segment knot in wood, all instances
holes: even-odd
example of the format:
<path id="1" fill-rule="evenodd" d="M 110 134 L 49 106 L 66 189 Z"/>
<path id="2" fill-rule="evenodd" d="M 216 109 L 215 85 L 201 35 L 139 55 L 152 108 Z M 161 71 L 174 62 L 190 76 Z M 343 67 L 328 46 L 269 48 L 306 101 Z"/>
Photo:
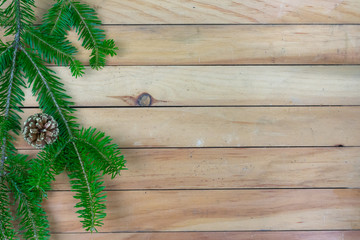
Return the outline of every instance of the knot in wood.
<path id="1" fill-rule="evenodd" d="M 142 94 L 138 96 L 137 101 L 137 105 L 142 106 L 151 106 L 152 102 L 152 98 L 150 94 L 146 93 L 142 93 Z"/>

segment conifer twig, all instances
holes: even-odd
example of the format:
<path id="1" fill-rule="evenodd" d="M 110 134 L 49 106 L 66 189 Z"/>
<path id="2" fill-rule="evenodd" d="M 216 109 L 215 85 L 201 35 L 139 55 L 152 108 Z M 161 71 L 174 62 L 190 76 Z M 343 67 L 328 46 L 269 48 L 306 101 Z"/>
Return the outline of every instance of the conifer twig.
<path id="1" fill-rule="evenodd" d="M 39 239 L 38 237 L 37 228 L 34 221 L 34 217 L 32 211 L 30 210 L 29 201 L 28 201 L 26 196 L 19 188 L 16 182 L 11 179 L 9 180 L 16 190 L 20 198 L 21 198 L 20 201 L 21 201 L 25 204 L 23 204 L 26 209 L 26 212 L 29 216 L 32 228 L 32 230 L 34 234 L 34 238 L 37 240 Z"/>
<path id="2" fill-rule="evenodd" d="M 44 24 L 39 26 L 34 26 L 35 16 L 33 10 L 35 6 L 33 0 L 11 0 L 5 10 L 0 9 L 1 26 L 5 27 L 5 36 L 14 36 L 14 41 L 3 43 L 0 39 L 0 155 L 0 239 L 13 239 L 16 233 L 11 223 L 12 217 L 9 209 L 12 199 L 7 200 L 9 189 L 13 194 L 17 205 L 16 214 L 20 221 L 20 231 L 24 238 L 37 240 L 48 239 L 49 235 L 47 217 L 41 206 L 42 200 L 46 196 L 46 191 L 50 189 L 55 175 L 66 169 L 70 178 L 71 187 L 76 193 L 74 198 L 79 200 L 75 205 L 84 228 L 88 231 L 97 231 L 96 227 L 102 226 L 102 221 L 106 214 L 104 187 L 102 178 L 104 174 L 110 174 L 112 178 L 120 174 L 120 170 L 124 169 L 125 161 L 117 145 L 112 143 L 112 139 L 99 132 L 94 128 L 84 129 L 79 127 L 73 114 L 75 110 L 71 101 L 55 72 L 44 64 L 49 63 L 70 67 L 73 77 L 81 76 L 84 72 L 84 65 L 74 57 L 77 50 L 66 38 L 67 32 L 71 27 L 75 28 L 86 49 L 91 49 L 90 64 L 91 68 L 100 69 L 105 65 L 107 55 L 115 56 L 117 48 L 114 41 L 105 39 L 104 31 L 99 28 L 101 22 L 97 16 L 95 10 L 87 5 L 74 0 L 58 0 L 43 18 Z M 32 87 L 33 95 L 37 95 L 40 108 L 43 112 L 30 116 L 24 125 L 24 137 L 33 146 L 45 147 L 36 158 L 29 161 L 25 160 L 29 156 L 18 154 L 13 143 L 15 139 L 11 133 L 19 134 L 21 127 L 19 114 L 24 96 L 22 89 L 26 87 L 24 79 L 28 80 L 28 85 Z M 50 130 L 56 129 L 44 140 L 44 131 L 47 127 L 51 126 Z M 52 122 L 47 122 L 46 116 L 52 117 Z M 0 0 L 1 7 L 6 0 Z"/>
<path id="3" fill-rule="evenodd" d="M 12 46 L 14 50 L 11 68 L 9 82 L 9 88 L 7 92 L 6 99 L 5 110 L 3 114 L 4 119 L 4 123 L 6 126 L 9 116 L 10 106 L 10 102 L 12 94 L 12 90 L 14 77 L 14 73 L 15 71 L 17 54 L 20 43 L 21 27 L 21 21 L 20 12 L 21 12 L 20 8 L 21 8 L 19 0 L 17 0 L 16 2 L 15 0 L 17 14 L 15 14 L 17 27 L 16 28 L 16 32 L 14 40 Z M 0 173 L 0 177 L 4 175 L 4 165 L 6 158 L 6 154 L 7 138 L 5 133 L 2 140 L 1 152 Z M 4 131 L 7 131 L 7 128 L 5 127 Z"/>
<path id="4" fill-rule="evenodd" d="M 41 80 L 43 84 L 46 88 L 53 103 L 56 107 L 57 111 L 61 117 L 67 131 L 69 138 L 72 142 L 73 147 L 76 153 L 81 169 L 84 178 L 85 184 L 87 188 L 87 192 L 89 196 L 89 199 L 92 200 L 93 198 L 89 181 L 84 167 L 84 163 L 77 146 L 75 142 L 72 141 L 74 139 L 74 135 L 68 123 L 68 121 L 65 117 L 55 97 L 53 92 L 46 79 L 37 65 L 27 51 L 21 46 L 20 47 L 21 51 L 22 51 L 33 65 L 34 68 L 36 69 L 37 73 Z M 95 212 L 93 208 L 92 204 L 90 204 L 91 212 L 91 222 L 92 228 L 94 228 L 95 220 Z"/>

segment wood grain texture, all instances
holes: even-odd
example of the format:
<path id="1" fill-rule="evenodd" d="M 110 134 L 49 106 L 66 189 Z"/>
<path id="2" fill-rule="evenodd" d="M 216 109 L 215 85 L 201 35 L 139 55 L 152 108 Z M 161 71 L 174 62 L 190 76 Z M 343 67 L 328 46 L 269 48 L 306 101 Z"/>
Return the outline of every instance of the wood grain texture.
<path id="1" fill-rule="evenodd" d="M 360 148 L 348 148 L 290 148 L 268 149 L 138 149 L 127 149 L 122 151 L 127 161 L 127 170 L 122 171 L 121 176 L 111 180 L 110 177 L 105 177 L 105 184 L 108 190 L 147 189 L 193 189 L 270 188 L 360 188 Z M 52 185 L 54 190 L 70 190 L 69 180 L 65 174 L 60 174 Z M 37 151 L 29 150 L 20 152 L 34 157 Z"/>
<path id="2" fill-rule="evenodd" d="M 70 94 L 81 108 L 76 115 L 82 125 L 95 127 L 108 133 L 123 149 L 129 170 L 114 180 L 104 179 L 108 188 L 107 217 L 101 233 L 92 235 L 84 233 L 73 207 L 76 202 L 71 191 L 65 174 L 58 176 L 44 205 L 49 214 L 53 235 L 51 239 L 83 240 L 88 239 L 175 240 L 179 239 L 302 240 L 360 240 L 360 226 L 360 107 L 343 105 L 360 105 L 360 72 L 358 66 L 344 66 L 360 63 L 360 0 L 221 0 L 101 0 L 88 0 L 102 19 L 109 38 L 113 38 L 120 49 L 117 57 L 109 58 L 109 66 L 99 73 L 89 70 L 85 78 L 74 80 L 66 68 L 54 67 L 64 79 Z M 49 6 L 49 1 L 37 0 L 39 18 Z M 78 58 L 87 65 L 89 52 L 79 48 Z M 163 108 L 120 108 L 139 105 L 163 106 Z M 79 47 L 78 37 L 70 31 L 69 39 Z M 27 98 L 26 106 L 37 106 L 33 98 Z M 21 149 L 29 149 L 22 139 L 16 145 Z M 315 107 L 298 105 L 342 105 L 337 107 Z M 39 109 L 25 109 L 24 117 L 34 113 Z M 21 153 L 35 154 L 35 150 L 25 150 Z M 334 64 L 338 66 L 314 66 Z"/>
<path id="3" fill-rule="evenodd" d="M 228 65 L 251 64 L 259 65 L 265 64 L 360 64 L 360 25 L 319 25 L 315 27 L 311 25 L 180 25 L 131 25 L 104 26 L 109 38 L 113 38 L 119 48 L 118 55 L 107 60 L 108 65 Z M 78 58 L 87 65 L 90 52 L 81 48 L 81 44 L 77 41 L 78 36 L 72 31 L 68 37 L 79 49 Z M 10 36 L 5 40 L 11 40 Z"/>
<path id="4" fill-rule="evenodd" d="M 108 65 L 213 65 L 260 64 L 360 64 L 360 25 L 320 25 L 315 27 L 310 25 L 281 26 L 271 25 L 260 26 L 236 25 L 212 25 L 138 26 L 108 26 L 104 27 L 109 38 L 113 38 L 120 50 L 117 56 L 108 59 Z M 81 50 L 78 56 L 83 62 L 87 62 L 90 52 Z M 78 37 L 71 33 L 69 39 L 74 42 Z"/>
<path id="5" fill-rule="evenodd" d="M 109 66 L 98 72 L 87 68 L 85 77 L 76 79 L 72 77 L 70 72 L 67 68 L 59 67 L 53 67 L 62 79 L 68 92 L 77 106 L 140 106 L 141 94 L 148 93 L 151 97 L 150 106 L 217 106 L 226 105 L 230 106 L 243 105 L 360 105 L 360 68 L 356 66 L 229 66 L 129 66 L 123 67 Z M 35 98 L 31 96 L 31 91 L 27 88 L 25 106 L 38 106 Z"/>
<path id="6" fill-rule="evenodd" d="M 360 146 L 360 126 L 357 122 L 360 118 L 360 107 L 255 107 L 233 107 L 193 108 L 185 107 L 183 108 L 106 108 L 94 109 L 90 108 L 80 109 L 76 112 L 79 122 L 86 127 L 92 126 L 111 134 L 115 142 L 119 144 L 121 148 L 134 147 L 233 147 L 256 146 L 332 146 L 340 144 L 344 146 Z M 16 146 L 21 149 L 29 147 L 24 140 L 19 139 Z M 39 111 L 36 109 L 25 109 L 23 116 L 29 116 Z"/>
<path id="7" fill-rule="evenodd" d="M 231 240 L 293 240 L 358 240 L 360 237 L 360 232 L 354 231 L 329 231 L 315 232 L 293 231 L 291 232 L 176 232 L 166 233 L 168 232 L 156 233 L 100 233 L 88 234 L 84 233 L 74 234 L 53 234 L 50 240 L 128 240 L 182 240 L 186 239 L 207 240 L 218 240 L 222 239 Z"/>
<path id="8" fill-rule="evenodd" d="M 360 225 L 360 190 L 356 189 L 330 190 L 264 190 L 198 191 L 194 190 L 190 191 L 116 191 L 108 192 L 107 205 L 108 216 L 104 221 L 104 226 L 98 230 L 104 232 L 127 231 L 226 231 L 233 230 L 237 231 L 246 230 L 319 230 L 341 229 L 345 230 L 358 229 Z M 51 192 L 48 199 L 44 205 L 49 215 L 50 224 L 52 231 L 61 232 L 83 232 L 79 220 L 76 216 L 74 206 L 76 202 L 71 192 Z"/>
<path id="9" fill-rule="evenodd" d="M 175 1 L 169 0 L 104 0 L 100 1 L 96 0 L 87 0 L 86 2 L 96 9 L 104 24 L 186 24 L 240 23 L 360 23 L 360 3 L 356 0 L 294 0 L 290 1 L 272 0 L 223 0 L 219 1 L 215 0 L 195 0 L 197 1 L 179 0 Z M 37 14 L 39 16 L 43 14 L 51 5 L 51 1 L 43 0 L 35 1 L 40 8 Z"/>

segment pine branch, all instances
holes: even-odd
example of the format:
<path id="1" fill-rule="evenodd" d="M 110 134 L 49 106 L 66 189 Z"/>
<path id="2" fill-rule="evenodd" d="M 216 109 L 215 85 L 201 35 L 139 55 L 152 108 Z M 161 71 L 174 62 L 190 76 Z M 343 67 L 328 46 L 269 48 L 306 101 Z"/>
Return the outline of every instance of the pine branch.
<path id="1" fill-rule="evenodd" d="M 4 70 L 9 67 L 10 64 L 8 63 L 12 62 L 11 55 L 12 57 L 11 51 L 13 48 L 14 47 L 10 44 L 7 44 L 3 43 L 0 39 L 0 76 L 2 76 Z"/>
<path id="2" fill-rule="evenodd" d="M 81 209 L 77 211 L 83 219 L 81 222 L 83 223 L 83 227 L 88 231 L 97 232 L 96 227 L 99 227 L 103 225 L 102 219 L 107 215 L 104 211 L 106 208 L 104 203 L 106 196 L 102 189 L 106 188 L 103 186 L 102 175 L 99 174 L 100 171 L 96 167 L 91 160 L 88 155 L 82 154 L 78 151 L 76 151 L 76 155 L 77 155 L 80 161 L 77 163 L 70 164 L 69 169 L 69 174 L 72 189 L 77 192 L 74 198 L 81 200 L 74 206 Z M 75 143 L 73 143 L 75 149 L 77 149 Z"/>
<path id="3" fill-rule="evenodd" d="M 38 153 L 37 158 L 33 159 L 30 164 L 29 176 L 29 185 L 32 186 L 29 190 L 35 189 L 39 191 L 46 198 L 46 192 L 51 189 L 51 183 L 54 179 L 54 175 L 58 174 L 64 169 L 66 160 L 67 160 L 64 153 L 69 146 L 71 139 L 66 140 L 58 139 L 55 143 L 49 146 L 42 151 Z"/>
<path id="4" fill-rule="evenodd" d="M 3 179 L 0 179 L 0 239 L 7 240 L 14 239 L 15 235 L 14 227 L 13 227 L 12 223 L 13 219 L 10 212 L 10 206 L 9 195 L 9 190 L 5 184 Z"/>
<path id="5" fill-rule="evenodd" d="M 6 20 L 4 11 L 2 10 L 4 9 L 0 9 L 0 27 L 5 27 Z"/>
<path id="6" fill-rule="evenodd" d="M 103 39 L 105 39 L 105 35 L 103 30 L 95 27 L 96 26 L 100 26 L 101 22 L 98 18 L 95 10 L 91 8 L 87 5 L 79 2 L 73 1 L 69 1 L 69 5 L 71 8 L 74 19 L 73 24 L 79 34 L 81 39 L 83 39 L 83 44 L 81 45 L 87 49 L 97 48 Z"/>
<path id="7" fill-rule="evenodd" d="M 1 82 L 6 84 L 7 82 L 8 84 L 9 85 L 4 88 L 5 85 L 2 86 L 0 90 L 3 96 L 6 96 L 5 99 L 0 99 L 0 105 L 3 110 L 3 117 L 4 117 L 3 121 L 4 127 L 5 125 L 6 126 L 9 119 L 10 106 L 13 87 L 14 76 L 16 64 L 15 66 L 16 61 L 17 49 L 16 47 L 13 54 L 13 61 L 12 59 L 11 67 L 9 71 L 9 75 L 10 75 L 9 79 L 4 79 L 7 75 L 1 78 Z M 2 134 L 1 158 L 0 167 L 0 176 L 4 176 L 4 166 L 6 158 L 6 153 L 7 139 L 8 141 L 7 135 L 8 129 L 5 127 L 1 130 L 3 130 L 7 132 Z M 5 103 L 5 106 L 2 105 L 2 103 Z"/>
<path id="8" fill-rule="evenodd" d="M 70 178 L 76 179 L 71 182 L 72 184 L 73 189 L 78 190 L 78 195 L 80 195 L 76 198 L 81 199 L 80 204 L 76 205 L 79 207 L 83 207 L 85 211 L 88 207 L 90 209 L 86 212 L 91 214 L 89 215 L 91 216 L 82 215 L 80 216 L 84 218 L 84 220 L 90 219 L 90 227 L 93 227 L 95 222 L 95 213 L 93 203 L 93 192 L 91 188 L 90 189 L 89 175 L 88 177 L 89 172 L 85 170 L 85 165 L 75 143 L 73 143 L 74 148 L 76 152 L 77 158 L 78 156 L 81 171 L 79 172 L 78 173 L 74 168 L 73 173 L 73 174 L 69 174 Z M 76 183 L 78 183 L 78 187 L 77 189 Z M 83 192 L 85 192 L 88 194 L 83 194 Z M 75 173 L 77 172 L 78 174 L 74 174 L 74 171 Z M 85 230 L 89 230 L 88 228 Z M 93 231 L 92 228 L 91 231 Z"/>
<path id="9" fill-rule="evenodd" d="M 4 27 L 6 22 L 6 18 L 5 15 L 4 10 L 0 8 L 0 27 Z M 0 7 L 4 6 L 2 5 L 7 1 L 5 0 L 0 0 Z"/>
<path id="10" fill-rule="evenodd" d="M 14 35 L 20 35 L 20 34 L 24 29 L 28 29 L 32 27 L 32 24 L 35 19 L 34 12 L 33 13 L 34 1 L 32 0 L 13 0 L 9 5 L 4 11 L 5 16 L 8 18 L 6 22 L 6 27 L 8 27 L 5 32 L 5 36 Z"/>
<path id="11" fill-rule="evenodd" d="M 94 164 L 98 164 L 99 168 L 106 174 L 111 174 L 112 178 L 120 174 L 120 170 L 124 170 L 126 162 L 117 144 L 112 144 L 112 138 L 105 136 L 105 133 L 98 131 L 94 128 L 84 129 L 83 127 L 77 136 L 76 141 L 77 143 L 87 149 L 88 153 L 95 159 Z"/>
<path id="12" fill-rule="evenodd" d="M 12 45 L 13 51 L 11 62 L 11 65 L 7 73 L 1 76 L 0 82 L 3 84 L 0 88 L 0 107 L 3 117 L 3 126 L 1 130 L 5 131 L 0 134 L 2 137 L 0 168 L 0 177 L 4 175 L 4 166 L 6 158 L 7 145 L 11 145 L 9 149 L 13 150 L 14 149 L 12 145 L 9 141 L 9 129 L 13 130 L 16 135 L 20 129 L 19 122 L 20 116 L 13 111 L 16 110 L 20 112 L 22 111 L 18 106 L 22 106 L 21 102 L 24 100 L 24 94 L 20 87 L 25 87 L 24 82 L 22 81 L 20 73 L 17 68 L 16 63 L 19 45 L 20 45 L 20 38 L 23 21 L 20 15 L 24 14 L 25 20 L 27 20 L 29 9 L 22 11 L 21 4 L 20 0 L 12 2 L 5 12 L 10 12 L 14 15 L 11 21 L 14 23 L 14 27 L 8 28 L 6 33 L 15 33 L 15 38 Z M 10 51 L 8 46 L 1 56 L 5 63 L 2 69 L 6 69 L 6 64 L 10 59 L 7 51 Z M 12 4 L 14 9 L 9 8 Z"/>
<path id="13" fill-rule="evenodd" d="M 67 35 L 67 31 L 70 30 L 71 24 L 71 12 L 69 11 L 68 0 L 59 0 L 47 11 L 49 12 L 45 14 L 43 18 L 43 23 L 41 27 L 42 31 L 51 35 L 65 36 Z"/>
<path id="14" fill-rule="evenodd" d="M 84 75 L 84 67 L 79 60 L 75 59 L 74 55 L 75 55 L 77 51 L 65 37 L 61 36 L 53 36 L 45 34 L 37 30 L 29 30 L 24 33 L 23 37 L 25 41 L 32 49 L 36 49 L 37 53 L 41 55 L 43 60 L 49 63 L 53 63 L 65 66 L 69 65 L 72 73 L 76 77 Z"/>
<path id="15" fill-rule="evenodd" d="M 0 7 L 2 7 L 4 5 L 7 0 L 0 0 Z"/>
<path id="16" fill-rule="evenodd" d="M 22 218 L 20 222 L 21 226 L 20 230 L 25 232 L 22 233 L 26 239 L 42 240 L 49 236 L 48 227 L 48 222 L 44 210 L 40 207 L 41 199 L 42 201 L 41 195 L 37 197 L 24 189 L 20 187 L 21 182 L 17 182 L 11 179 L 10 178 L 9 184 L 16 200 L 18 201 L 17 216 L 18 218 Z"/>
<path id="17" fill-rule="evenodd" d="M 24 94 L 20 87 L 25 87 L 25 85 L 21 77 L 20 71 L 17 69 L 16 64 L 17 53 L 18 51 L 16 47 L 13 53 L 11 66 L 0 79 L 1 84 L 0 89 L 0 106 L 3 118 L 2 122 L 3 120 L 1 131 L 3 131 L 1 135 L 2 136 L 1 143 L 2 144 L 1 149 L 0 176 L 4 174 L 3 170 L 5 161 L 10 150 L 14 149 L 10 140 L 12 140 L 9 134 L 9 130 L 12 130 L 16 135 L 21 128 L 19 124 L 20 116 L 14 111 L 23 112 L 19 107 L 24 98 Z"/>
<path id="18" fill-rule="evenodd" d="M 45 62 L 61 65 L 69 65 L 73 75 L 78 76 L 83 75 L 84 67 L 80 62 L 74 58 L 76 50 L 66 38 L 67 31 L 74 26 L 83 42 L 83 46 L 88 49 L 92 49 L 90 60 L 91 67 L 98 69 L 104 66 L 106 55 L 116 55 L 116 48 L 114 40 L 105 40 L 104 31 L 98 28 L 101 23 L 94 10 L 85 4 L 69 0 L 58 0 L 44 18 L 44 24 L 39 28 L 33 27 L 34 15 L 33 10 L 34 0 L 13 0 L 5 10 L 0 12 L 3 22 L 6 26 L 5 35 L 14 35 L 14 41 L 10 43 L 3 43 L 0 39 L 0 141 L 1 145 L 0 178 L 1 184 L 5 179 L 9 187 L 18 202 L 17 216 L 21 219 L 21 229 L 26 239 L 44 239 L 49 235 L 47 218 L 40 205 L 56 174 L 64 170 L 67 165 L 73 189 L 76 193 L 75 198 L 81 200 L 76 204 L 84 227 L 88 231 L 96 231 L 96 227 L 101 226 L 105 213 L 105 198 L 102 178 L 103 174 L 111 174 L 114 178 L 124 166 L 125 162 L 117 145 L 111 143 L 111 139 L 102 133 L 90 128 L 79 131 L 79 125 L 75 122 L 73 104 L 63 88 L 63 85 L 53 71 L 45 66 Z M 60 139 L 40 153 L 37 158 L 27 163 L 25 155 L 17 155 L 15 147 L 12 143 L 14 139 L 10 132 L 19 133 L 20 127 L 20 118 L 18 114 L 25 96 L 21 88 L 25 88 L 24 77 L 26 77 L 34 95 L 37 95 L 40 108 L 46 113 L 54 117 L 59 124 L 61 130 Z M 0 183 L 0 234 L 4 235 L 9 227 L 3 224 L 2 219 L 8 220 L 4 206 L 9 204 Z M 7 0 L 0 0 L 1 5 Z M 10 236 L 11 232 L 6 234 Z"/>
<path id="19" fill-rule="evenodd" d="M 65 138 L 73 139 L 73 134 L 72 130 L 77 128 L 79 126 L 74 122 L 75 118 L 71 115 L 75 110 L 69 107 L 74 104 L 65 99 L 70 99 L 70 97 L 65 94 L 65 90 L 61 87 L 64 85 L 59 82 L 59 78 L 55 76 L 53 71 L 46 67 L 38 56 L 29 52 L 21 46 L 20 48 L 22 53 L 24 53 L 24 59 L 23 70 L 25 73 L 30 85 L 33 85 L 33 94 L 37 94 L 40 106 L 44 111 L 46 113 L 53 116 L 59 123 L 60 127 L 66 129 L 66 130 L 63 134 Z"/>
<path id="20" fill-rule="evenodd" d="M 73 111 L 66 100 L 62 99 L 62 97 L 66 96 L 58 86 L 57 78 L 49 73 L 45 66 L 41 65 L 41 60 L 37 58 L 26 50 L 21 47 L 21 51 L 25 54 L 26 58 L 24 62 L 24 71 L 28 78 L 33 80 L 29 82 L 33 83 L 33 88 L 41 97 L 40 102 L 40 107 L 44 109 L 45 112 L 54 116 L 56 120 L 62 124 L 67 133 L 64 137 L 71 140 L 75 139 L 74 132 L 77 132 L 77 125 L 70 121 L 75 118 L 70 115 Z M 83 206 L 87 214 L 81 213 L 80 217 L 84 217 L 83 225 L 87 230 L 96 231 L 96 226 L 100 226 L 101 218 L 106 217 L 101 212 L 97 212 L 97 208 L 92 205 L 98 203 L 97 199 L 97 192 L 98 190 L 91 187 L 97 184 L 90 181 L 85 170 L 87 167 L 88 162 L 84 162 L 83 156 L 81 154 L 76 143 L 72 141 L 72 145 L 75 152 L 78 165 L 82 171 L 74 175 L 84 183 L 85 188 L 78 188 L 80 192 L 86 190 L 86 195 L 79 193 L 82 197 L 79 206 Z M 83 203 L 91 203 L 91 205 L 87 205 Z"/>
<path id="21" fill-rule="evenodd" d="M 116 55 L 116 50 L 119 50 L 115 45 L 113 40 L 104 41 L 105 37 L 104 31 L 98 27 L 102 24 L 98 17 L 94 9 L 85 4 L 70 0 L 69 4 L 73 20 L 72 25 L 75 29 L 83 41 L 82 46 L 86 49 L 92 49 L 89 62 L 91 67 L 95 69 L 100 69 L 105 66 L 106 59 L 106 55 Z"/>
<path id="22" fill-rule="evenodd" d="M 7 18 L 6 18 L 4 10 L 0 8 L 0 27 L 4 27 L 6 26 Z M 0 0 L 0 7 L 1 7 L 5 4 L 6 0 Z"/>
<path id="23" fill-rule="evenodd" d="M 28 177 L 29 162 L 25 160 L 28 156 L 19 154 L 9 157 L 8 174 L 6 177 L 9 187 L 14 196 L 14 200 L 18 202 L 17 213 L 16 211 L 17 216 L 20 220 L 20 230 L 23 235 L 25 239 L 29 239 L 40 240 L 45 239 L 49 236 L 48 225 L 48 221 L 45 213 L 43 209 L 41 208 L 42 196 L 38 195 L 37 192 L 33 192 L 29 190 L 29 186 L 27 181 Z"/>
<path id="24" fill-rule="evenodd" d="M 71 45 L 70 42 L 65 39 L 61 39 L 58 37 L 54 37 L 45 35 L 39 31 L 35 30 L 26 31 L 23 37 L 25 41 L 30 47 L 36 51 L 41 55 L 43 60 L 49 63 L 53 62 L 58 65 L 65 65 L 72 61 L 73 56 L 72 55 L 76 53 L 76 48 Z M 56 45 L 56 41 L 60 41 L 60 43 Z"/>

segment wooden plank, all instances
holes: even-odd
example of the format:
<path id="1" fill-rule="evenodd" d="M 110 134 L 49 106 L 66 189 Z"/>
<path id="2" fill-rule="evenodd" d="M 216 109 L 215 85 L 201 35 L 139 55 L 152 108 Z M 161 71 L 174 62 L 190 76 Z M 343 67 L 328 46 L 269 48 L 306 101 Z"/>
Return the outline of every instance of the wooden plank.
<path id="1" fill-rule="evenodd" d="M 84 233 L 74 234 L 53 234 L 51 238 L 53 240 L 109 240 L 107 239 L 116 240 L 147 240 L 151 239 L 162 240 L 179 240 L 190 239 L 213 240 L 225 239 L 228 240 L 277 240 L 281 239 L 292 240 L 358 240 L 360 237 L 360 232 L 354 231 L 323 231 L 319 232 L 294 231 L 290 232 L 182 232 L 142 233 L 98 233 L 88 234 Z"/>
<path id="2" fill-rule="evenodd" d="M 360 105 L 360 68 L 356 66 L 229 66 L 174 66 L 139 66 L 113 67 L 109 66 L 98 72 L 87 68 L 85 77 L 77 79 L 73 78 L 68 68 L 58 67 L 54 68 L 58 73 L 77 106 L 137 106 L 141 105 L 162 106 L 217 106 L 226 105 L 230 106 L 239 105 Z M 38 106 L 35 98 L 31 96 L 31 91 L 27 88 L 25 106 Z M 151 95 L 151 101 L 141 101 L 147 97 L 144 93 Z"/>
<path id="3" fill-rule="evenodd" d="M 120 1 L 114 0 L 104 0 L 100 2 L 95 0 L 87 0 L 86 2 L 92 6 L 95 7 L 104 24 L 195 24 L 202 23 L 206 24 L 221 23 L 360 23 L 360 5 L 358 0 L 319 0 L 315 1 L 311 0 L 294 0 L 290 1 L 272 0 L 260 0 L 256 1 L 248 0 L 202 0 L 192 1 L 180 0 L 176 1 L 168 0 L 153 0 L 149 1 L 145 0 L 124 0 Z M 36 2 L 40 9 L 37 15 L 42 15 L 51 5 L 51 1 L 42 0 Z"/>
<path id="4" fill-rule="evenodd" d="M 268 25 L 264 26 L 232 25 L 182 25 L 170 26 L 166 25 L 148 26 L 108 26 L 104 27 L 109 38 L 114 38 L 120 50 L 118 55 L 108 60 L 108 65 L 213 65 L 260 64 L 360 64 L 360 25 L 323 25 L 314 27 L 309 25 L 281 26 Z M 81 50 L 78 58 L 87 63 L 90 52 Z M 73 42 L 78 38 L 73 32 L 69 37 Z"/>
<path id="5" fill-rule="evenodd" d="M 360 126 L 357 122 L 360 118 L 360 107 L 246 107 L 215 107 L 211 108 L 203 107 L 193 108 L 185 107 L 181 108 L 105 108 L 94 109 L 90 108 L 79 109 L 76 115 L 85 127 L 93 126 L 112 135 L 113 139 L 123 148 L 132 147 L 233 147 L 256 146 L 332 146 L 336 145 L 351 146 L 360 146 Z M 36 109 L 25 109 L 23 116 L 29 116 L 39 111 Z M 17 147 L 22 149 L 29 146 L 22 140 L 18 140 Z"/>
<path id="6" fill-rule="evenodd" d="M 198 191 L 194 190 L 190 191 L 116 191 L 108 192 L 107 205 L 107 217 L 104 221 L 104 226 L 98 230 L 102 232 L 135 231 L 228 231 L 281 230 L 327 230 L 334 229 L 351 230 L 360 228 L 360 189 L 322 190 L 316 190 L 264 190 Z M 60 232 L 83 232 L 73 207 L 77 201 L 72 198 L 73 192 L 51 192 L 45 205 L 53 231 Z"/>
<path id="7" fill-rule="evenodd" d="M 180 25 L 114 25 L 104 27 L 109 38 L 113 38 L 119 48 L 118 55 L 108 59 L 107 65 L 223 65 L 256 64 L 360 64 L 360 25 L 319 25 L 315 27 L 311 25 Z M 82 49 L 75 33 L 71 32 L 68 37 L 79 48 L 78 59 L 87 64 L 90 51 Z M 8 36 L 5 40 L 12 40 Z"/>
<path id="8" fill-rule="evenodd" d="M 360 188 L 360 148 L 292 148 L 266 149 L 239 149 L 129 149 L 123 150 L 127 163 L 128 170 L 122 172 L 122 176 L 111 180 L 110 177 L 105 177 L 105 184 L 108 190 L 147 189 L 182 189 L 261 188 Z M 69 179 L 61 173 L 53 184 L 53 190 L 70 190 Z M 37 151 L 29 150 L 20 152 L 34 157 Z"/>

